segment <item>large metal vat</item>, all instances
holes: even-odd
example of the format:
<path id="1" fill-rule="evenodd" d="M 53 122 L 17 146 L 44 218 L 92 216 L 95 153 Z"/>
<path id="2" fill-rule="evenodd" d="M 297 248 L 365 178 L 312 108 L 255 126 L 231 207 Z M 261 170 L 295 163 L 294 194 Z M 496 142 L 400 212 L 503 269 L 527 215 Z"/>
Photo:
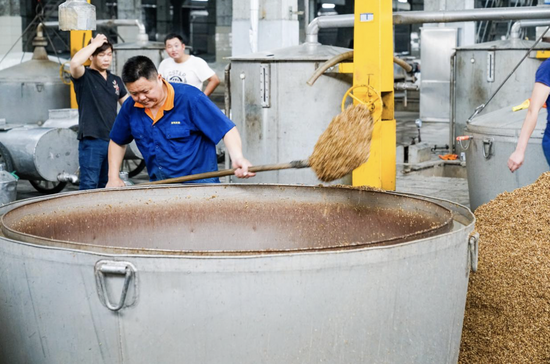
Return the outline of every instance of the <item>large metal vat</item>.
<path id="1" fill-rule="evenodd" d="M 60 64 L 49 61 L 44 47 L 47 43 L 42 33 L 42 27 L 38 27 L 38 35 L 33 42 L 35 49 L 31 60 L 0 71 L 0 88 L 2 92 L 0 99 L 0 118 L 6 119 L 7 124 L 35 124 L 48 120 L 48 109 L 70 108 L 70 90 L 69 85 L 64 83 L 60 76 Z"/>
<path id="2" fill-rule="evenodd" d="M 465 133 L 473 138 L 469 141 L 462 142 L 462 149 L 466 149 L 467 171 L 469 191 L 470 207 L 474 210 L 479 206 L 495 198 L 498 194 L 525 186 L 534 182 L 544 172 L 548 171 L 549 167 L 541 146 L 543 133 L 546 126 L 546 110 L 539 112 L 537 125 L 529 141 L 526 151 L 524 164 L 512 174 L 507 167 L 507 162 L 516 147 L 523 122 L 527 113 L 527 109 L 513 112 L 510 106 L 475 118 L 467 127 Z"/>
<path id="3" fill-rule="evenodd" d="M 422 198 L 382 192 L 344 188 L 277 185 L 238 185 L 234 184 L 84 191 L 19 202 L 0 209 L 4 237 L 0 237 L 0 361 L 12 364 L 31 363 L 192 363 L 457 363 L 470 265 L 469 237 L 475 219 L 468 209 L 442 200 L 437 204 Z"/>
<path id="4" fill-rule="evenodd" d="M 448 122 L 450 114 L 450 77 L 451 65 L 449 61 L 456 47 L 458 39 L 457 36 L 458 29 L 454 28 L 434 27 L 423 27 L 421 30 L 421 62 L 422 68 L 420 86 L 420 119 L 424 121 Z"/>
<path id="5" fill-rule="evenodd" d="M 312 152 L 317 140 L 333 118 L 341 112 L 340 105 L 345 92 L 351 87 L 352 76 L 332 71 L 327 72 L 317 80 L 313 86 L 308 86 L 306 82 L 323 62 L 350 49 L 314 44 L 303 45 L 272 51 L 231 58 L 231 110 L 232 118 L 241 133 L 244 155 L 254 164 L 282 163 L 307 158 Z M 309 168 L 298 170 L 285 170 L 261 173 L 254 178 L 255 183 L 293 183 L 316 184 L 320 182 Z M 340 184 L 351 184 L 351 178 L 333 182 Z"/>
<path id="6" fill-rule="evenodd" d="M 116 75 L 122 76 L 122 69 L 126 61 L 131 57 L 140 55 L 149 57 L 157 67 L 164 58 L 164 51 L 165 47 L 163 42 L 155 42 L 149 41 L 145 42 L 128 43 L 121 43 L 113 45 L 114 53 L 111 68 Z"/>
<path id="7" fill-rule="evenodd" d="M 0 132 L 0 141 L 9 151 L 13 160 L 15 170 L 18 176 L 23 179 L 34 180 L 41 180 L 57 182 L 57 175 L 64 172 L 71 174 L 75 174 L 78 169 L 78 142 L 76 133 L 72 130 L 64 128 L 56 128 L 34 127 L 18 127 L 4 132 Z"/>
<path id="8" fill-rule="evenodd" d="M 527 51 L 533 46 L 534 42 L 517 39 L 497 41 L 457 48 L 456 52 L 455 107 L 455 136 L 463 135 L 467 120 L 479 105 L 486 103 L 499 86 L 524 56 Z M 506 107 L 510 107 L 521 104 L 524 100 L 530 97 L 534 84 L 536 70 L 545 59 L 536 58 L 536 50 L 550 50 L 550 44 L 542 42 L 536 46 L 534 51 L 523 62 L 483 111 L 481 115 Z"/>
<path id="9" fill-rule="evenodd" d="M 12 174 L 5 170 L 5 166 L 2 162 L 0 165 L 0 205 L 2 205 L 15 201 L 17 197 L 17 180 Z"/>

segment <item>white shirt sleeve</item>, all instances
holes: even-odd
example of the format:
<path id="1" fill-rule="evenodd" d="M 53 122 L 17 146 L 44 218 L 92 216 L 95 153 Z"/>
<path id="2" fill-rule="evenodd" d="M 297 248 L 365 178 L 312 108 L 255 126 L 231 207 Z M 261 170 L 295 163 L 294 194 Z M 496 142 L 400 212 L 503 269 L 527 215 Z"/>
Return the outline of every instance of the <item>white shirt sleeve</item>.
<path id="1" fill-rule="evenodd" d="M 165 76 L 166 68 L 166 64 L 168 59 L 162 60 L 158 68 L 158 73 L 161 74 L 166 80 L 166 74 Z"/>
<path id="2" fill-rule="evenodd" d="M 214 75 L 215 73 L 202 58 L 194 57 L 195 59 L 195 65 L 196 69 L 195 70 L 197 75 L 201 82 L 205 81 Z"/>

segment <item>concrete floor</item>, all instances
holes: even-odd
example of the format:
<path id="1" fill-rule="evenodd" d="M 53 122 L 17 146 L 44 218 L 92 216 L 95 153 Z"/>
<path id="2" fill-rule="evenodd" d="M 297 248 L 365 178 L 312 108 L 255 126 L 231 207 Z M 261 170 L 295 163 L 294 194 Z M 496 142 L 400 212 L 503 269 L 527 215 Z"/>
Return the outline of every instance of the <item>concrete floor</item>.
<path id="1" fill-rule="evenodd" d="M 407 165 L 399 164 L 397 166 L 396 190 L 400 192 L 417 194 L 440 198 L 459 203 L 469 207 L 468 194 L 468 186 L 466 178 L 461 178 L 429 175 L 433 169 L 427 169 L 405 173 L 403 171 Z M 411 144 L 413 138 L 419 136 L 415 122 L 419 114 L 410 112 L 396 112 L 397 128 L 397 141 L 398 145 L 406 145 Z M 448 124 L 444 123 L 429 123 L 425 122 L 421 129 L 421 141 L 431 146 L 440 146 L 448 144 Z M 21 199 L 43 195 L 33 188 L 28 181 L 19 181 L 17 198 Z M 431 151 L 430 159 L 435 162 L 440 161 L 437 155 L 449 153 L 448 151 L 442 150 Z M 146 172 L 143 172 L 132 179 L 135 183 L 146 182 L 148 179 Z M 78 190 L 78 186 L 68 184 L 64 192 Z"/>
<path id="2" fill-rule="evenodd" d="M 396 191 L 401 192 L 419 194 L 449 200 L 463 205 L 469 207 L 468 183 L 466 178 L 430 175 L 433 168 L 404 174 L 403 170 L 408 166 L 398 163 L 396 177 Z M 421 128 L 421 141 L 432 147 L 443 147 L 448 145 L 449 141 L 449 125 L 446 123 L 434 123 L 424 122 Z M 396 112 L 397 128 L 397 145 L 410 145 L 413 137 L 417 137 L 418 133 L 415 121 L 418 116 L 418 113 L 405 112 Z M 430 160 L 435 163 L 441 161 L 441 165 L 446 164 L 438 156 L 449 153 L 448 150 L 440 149 L 431 150 Z M 465 170 L 465 166 L 453 165 L 464 169 L 460 175 L 466 176 Z M 450 176 L 458 174 L 453 172 Z"/>

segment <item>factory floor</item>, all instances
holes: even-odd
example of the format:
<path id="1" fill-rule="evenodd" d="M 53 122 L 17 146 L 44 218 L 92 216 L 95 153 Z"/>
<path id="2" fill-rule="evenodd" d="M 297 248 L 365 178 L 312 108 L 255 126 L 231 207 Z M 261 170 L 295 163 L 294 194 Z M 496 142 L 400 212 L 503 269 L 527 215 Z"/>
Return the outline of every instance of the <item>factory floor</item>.
<path id="1" fill-rule="evenodd" d="M 399 155 L 396 173 L 396 191 L 424 195 L 449 200 L 469 207 L 468 182 L 466 178 L 466 167 L 458 161 L 444 161 L 438 156 L 448 154 L 449 150 L 443 149 L 449 145 L 449 124 L 438 122 L 424 122 L 420 130 L 421 142 L 430 146 L 430 161 L 413 165 L 399 163 Z M 418 117 L 418 113 L 412 112 L 396 112 L 397 132 L 397 145 L 410 145 L 413 138 L 417 138 L 418 132 L 415 121 Z M 398 153 L 402 150 L 398 147 Z M 414 167 L 419 167 L 416 171 Z"/>
<path id="2" fill-rule="evenodd" d="M 448 123 L 432 123 L 424 122 L 421 128 L 421 141 L 431 147 L 437 146 L 435 150 L 430 150 L 430 161 L 423 163 L 425 168 L 421 166 L 416 170 L 408 164 L 400 163 L 402 159 L 398 154 L 398 159 L 396 178 L 396 191 L 424 195 L 449 200 L 469 207 L 468 192 L 468 185 L 465 170 L 457 173 L 456 169 L 466 169 L 456 162 L 459 161 L 444 162 L 437 156 L 449 153 L 443 149 L 448 143 Z M 418 113 L 412 112 L 396 112 L 397 128 L 397 144 L 402 146 L 413 144 L 413 137 L 418 143 L 418 132 L 415 121 L 418 117 Z M 17 200 L 43 195 L 33 188 L 28 181 L 21 180 L 18 184 Z M 131 179 L 136 183 L 148 181 L 146 171 Z M 78 186 L 68 184 L 64 192 L 78 190 Z M 398 148 L 398 153 L 402 153 L 403 149 Z M 446 173 L 448 168 L 453 173 Z"/>

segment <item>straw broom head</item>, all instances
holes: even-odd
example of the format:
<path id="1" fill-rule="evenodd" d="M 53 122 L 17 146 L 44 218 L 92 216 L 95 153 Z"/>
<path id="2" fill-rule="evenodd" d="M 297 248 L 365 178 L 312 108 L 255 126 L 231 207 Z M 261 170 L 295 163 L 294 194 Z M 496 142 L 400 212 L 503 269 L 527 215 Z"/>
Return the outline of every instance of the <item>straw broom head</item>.
<path id="1" fill-rule="evenodd" d="M 310 166 L 316 174 L 319 180 L 325 182 L 329 182 L 343 177 L 347 174 L 367 161 L 370 154 L 370 147 L 374 125 L 374 121 L 370 112 L 365 105 L 360 104 L 349 106 L 340 114 L 333 118 L 328 127 L 319 138 L 309 159 Z"/>

